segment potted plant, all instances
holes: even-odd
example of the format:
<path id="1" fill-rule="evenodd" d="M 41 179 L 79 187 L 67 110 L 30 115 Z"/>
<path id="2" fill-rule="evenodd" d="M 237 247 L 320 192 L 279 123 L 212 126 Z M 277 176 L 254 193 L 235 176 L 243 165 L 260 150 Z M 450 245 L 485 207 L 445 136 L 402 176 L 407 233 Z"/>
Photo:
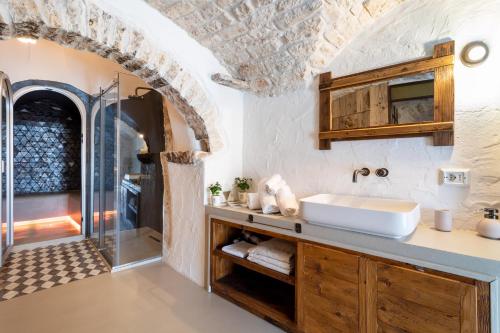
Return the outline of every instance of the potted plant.
<path id="1" fill-rule="evenodd" d="M 223 202 L 223 197 L 221 193 L 222 193 L 222 188 L 219 182 L 214 183 L 216 184 L 210 184 L 208 188 L 211 194 L 211 202 L 212 206 L 221 206 Z"/>
<path id="2" fill-rule="evenodd" d="M 234 183 L 238 190 L 238 198 L 241 204 L 242 203 L 246 203 L 247 201 L 247 193 L 251 186 L 252 180 L 253 179 L 249 178 L 241 177 L 243 178 L 237 177 Z"/>

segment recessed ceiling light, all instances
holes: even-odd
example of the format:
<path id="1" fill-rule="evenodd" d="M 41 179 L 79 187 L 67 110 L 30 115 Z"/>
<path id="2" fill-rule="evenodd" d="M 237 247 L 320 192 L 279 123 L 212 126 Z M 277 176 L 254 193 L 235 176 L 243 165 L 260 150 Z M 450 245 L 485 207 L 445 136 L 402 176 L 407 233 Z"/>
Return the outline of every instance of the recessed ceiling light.
<path id="1" fill-rule="evenodd" d="M 476 66 L 484 62 L 488 58 L 489 52 L 488 46 L 483 42 L 479 41 L 475 41 L 468 44 L 464 47 L 461 53 L 461 59 L 464 65 L 471 67 Z"/>
<path id="2" fill-rule="evenodd" d="M 31 36 L 20 36 L 16 38 L 19 42 L 27 44 L 35 44 L 37 43 L 37 39 Z"/>

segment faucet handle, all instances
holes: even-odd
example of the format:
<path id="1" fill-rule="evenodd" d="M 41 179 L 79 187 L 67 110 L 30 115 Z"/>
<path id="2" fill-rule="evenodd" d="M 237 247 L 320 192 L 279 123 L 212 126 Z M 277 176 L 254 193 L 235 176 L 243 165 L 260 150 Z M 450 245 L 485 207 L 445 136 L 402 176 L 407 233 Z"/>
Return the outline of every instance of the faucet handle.
<path id="1" fill-rule="evenodd" d="M 360 169 L 360 172 L 359 173 L 364 176 L 366 176 L 370 175 L 370 170 L 368 168 L 364 167 L 365 168 Z"/>
<path id="2" fill-rule="evenodd" d="M 377 170 L 376 168 L 375 174 L 379 177 L 387 177 L 389 173 L 389 170 L 386 168 L 378 168 Z"/>

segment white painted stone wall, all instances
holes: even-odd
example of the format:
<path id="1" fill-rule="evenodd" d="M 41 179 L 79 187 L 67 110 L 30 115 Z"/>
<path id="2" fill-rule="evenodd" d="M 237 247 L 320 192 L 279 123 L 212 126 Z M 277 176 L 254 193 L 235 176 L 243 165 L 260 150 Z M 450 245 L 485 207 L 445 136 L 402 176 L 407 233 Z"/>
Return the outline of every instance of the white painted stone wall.
<path id="1" fill-rule="evenodd" d="M 500 2 L 495 0 L 417 0 L 407 2 L 358 36 L 334 60 L 331 70 L 338 76 L 431 55 L 433 43 L 451 38 L 455 40 L 457 54 L 468 41 L 483 40 L 490 46 L 490 58 L 482 66 L 474 68 L 464 67 L 458 59 L 455 66 L 456 140 L 454 147 L 434 147 L 428 138 L 334 142 L 331 151 L 320 151 L 316 149 L 318 101 L 317 82 L 313 83 L 306 89 L 275 98 L 262 98 L 245 95 L 245 129 L 243 150 L 245 175 L 256 179 L 277 172 L 282 174 L 299 197 L 325 192 L 409 199 L 422 203 L 424 215 L 432 221 L 433 208 L 449 208 L 453 210 L 457 227 L 473 229 L 480 215 L 474 211 L 485 206 L 500 205 L 500 75 L 500 23 Z M 470 189 L 438 186 L 438 168 L 451 166 L 471 168 L 472 182 Z M 362 177 L 356 185 L 351 182 L 353 169 L 387 167 L 390 171 L 389 178 Z"/>
<path id="2" fill-rule="evenodd" d="M 163 250 L 164 260 L 175 269 L 198 284 L 204 285 L 206 270 L 206 233 L 204 213 L 204 167 L 202 162 L 196 165 L 181 165 L 172 163 L 168 163 L 168 167 L 169 179 L 171 183 L 171 193 L 172 223 L 169 223 L 164 231 L 164 246 Z"/>

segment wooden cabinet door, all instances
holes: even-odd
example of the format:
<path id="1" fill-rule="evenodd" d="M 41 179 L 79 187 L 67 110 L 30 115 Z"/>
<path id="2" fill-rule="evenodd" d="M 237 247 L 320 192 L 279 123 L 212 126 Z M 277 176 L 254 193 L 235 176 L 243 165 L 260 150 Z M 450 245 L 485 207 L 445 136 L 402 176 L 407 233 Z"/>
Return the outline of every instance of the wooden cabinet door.
<path id="1" fill-rule="evenodd" d="M 468 283 L 411 269 L 369 260 L 366 267 L 367 317 L 367 329 L 368 333 L 381 332 L 452 333 L 478 332 L 478 300 L 477 289 L 474 283 Z"/>
<path id="2" fill-rule="evenodd" d="M 297 316 L 299 330 L 308 333 L 339 332 L 360 332 L 360 286 L 359 271 L 361 258 L 358 256 L 311 244 L 299 243 L 297 257 Z"/>

